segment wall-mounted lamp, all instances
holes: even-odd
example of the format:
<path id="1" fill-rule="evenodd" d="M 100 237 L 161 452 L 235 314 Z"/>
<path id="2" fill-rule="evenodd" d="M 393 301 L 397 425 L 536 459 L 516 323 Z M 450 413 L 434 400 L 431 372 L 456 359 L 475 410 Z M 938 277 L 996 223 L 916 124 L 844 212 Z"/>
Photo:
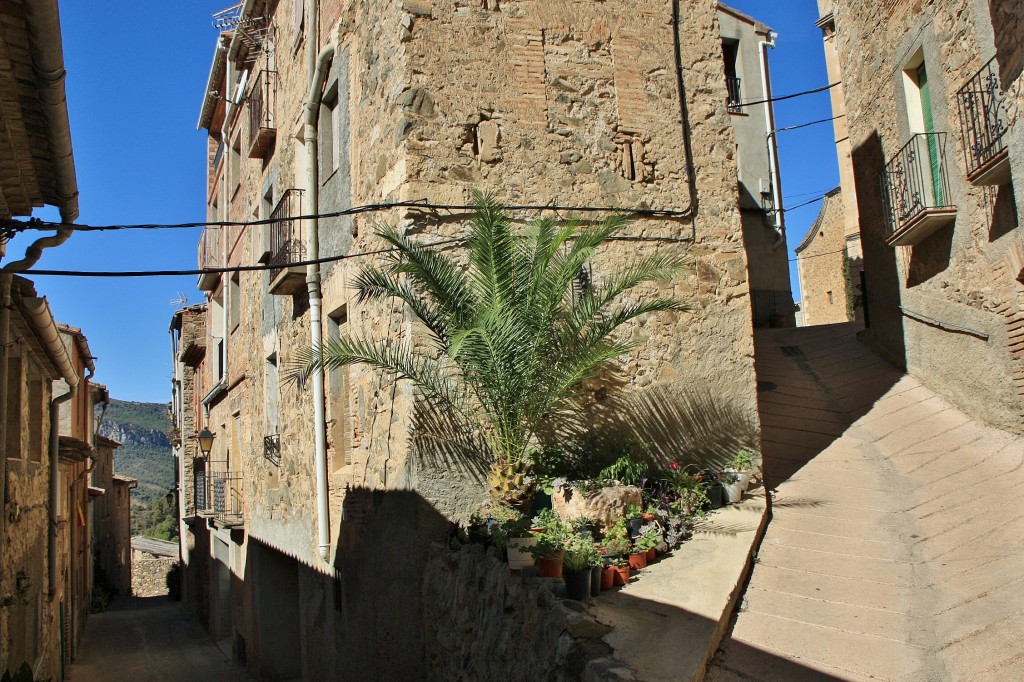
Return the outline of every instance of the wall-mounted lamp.
<path id="1" fill-rule="evenodd" d="M 199 444 L 199 448 L 203 456 L 208 456 L 211 450 L 215 436 L 208 428 L 205 428 L 196 436 Z"/>

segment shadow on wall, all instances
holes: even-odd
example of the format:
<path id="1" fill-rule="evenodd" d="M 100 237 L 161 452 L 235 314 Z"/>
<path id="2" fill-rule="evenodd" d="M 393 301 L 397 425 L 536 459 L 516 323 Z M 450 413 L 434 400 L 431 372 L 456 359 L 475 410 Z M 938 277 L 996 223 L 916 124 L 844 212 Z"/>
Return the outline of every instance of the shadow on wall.
<path id="1" fill-rule="evenodd" d="M 335 602 L 337 626 L 333 642 L 338 660 L 337 668 L 345 679 L 374 680 L 424 679 L 421 586 L 427 553 L 431 543 L 446 541 L 451 529 L 449 521 L 421 496 L 412 491 L 351 488 L 345 494 L 334 566 L 338 575 Z"/>
<path id="2" fill-rule="evenodd" d="M 996 196 L 992 207 L 990 220 L 989 241 L 994 242 L 1018 227 L 1016 209 L 1016 203 L 1013 185 L 1008 183 L 995 188 Z"/>
<path id="3" fill-rule="evenodd" d="M 749 411 L 744 411 L 732 400 L 716 395 L 709 389 L 692 388 L 680 390 L 678 385 L 660 385 L 647 389 L 628 391 L 613 391 L 602 388 L 595 392 L 598 401 L 584 416 L 568 424 L 556 434 L 560 443 L 584 463 L 590 462 L 593 469 L 599 469 L 612 463 L 620 454 L 635 450 L 635 443 L 643 443 L 654 460 L 664 466 L 671 462 L 720 468 L 742 448 L 758 448 L 759 442 L 756 425 Z"/>
<path id="4" fill-rule="evenodd" d="M 906 351 L 903 329 L 900 278 L 895 249 L 885 243 L 886 218 L 880 181 L 886 164 L 880 138 L 875 131 L 852 151 L 852 161 L 857 197 L 866 282 L 865 303 L 870 324 L 864 333 L 864 340 L 889 360 L 901 368 L 906 368 Z"/>
<path id="5" fill-rule="evenodd" d="M 907 271 L 906 287 L 910 288 L 925 282 L 948 269 L 951 259 L 954 230 L 955 225 L 949 225 L 932 235 L 918 244 L 911 247 L 911 256 Z"/>

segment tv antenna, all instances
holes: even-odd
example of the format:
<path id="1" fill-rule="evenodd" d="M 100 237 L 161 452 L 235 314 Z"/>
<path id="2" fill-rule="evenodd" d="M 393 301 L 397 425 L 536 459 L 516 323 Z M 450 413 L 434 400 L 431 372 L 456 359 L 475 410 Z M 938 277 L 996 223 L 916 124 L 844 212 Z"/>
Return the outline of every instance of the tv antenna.
<path id="1" fill-rule="evenodd" d="M 188 304 L 189 300 L 187 296 L 183 292 L 179 291 L 177 293 L 177 297 L 170 300 L 170 305 L 175 308 L 182 307 Z"/>

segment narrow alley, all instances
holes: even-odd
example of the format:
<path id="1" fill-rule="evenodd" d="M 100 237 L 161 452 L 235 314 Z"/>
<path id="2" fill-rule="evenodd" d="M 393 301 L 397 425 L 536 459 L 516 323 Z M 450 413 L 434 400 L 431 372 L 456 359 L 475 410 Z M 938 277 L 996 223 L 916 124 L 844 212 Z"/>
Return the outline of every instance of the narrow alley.
<path id="1" fill-rule="evenodd" d="M 116 597 L 107 611 L 91 615 L 88 621 L 83 643 L 78 657 L 70 669 L 69 679 L 75 682 L 176 682 L 182 680 L 246 681 L 251 679 L 242 667 L 236 666 L 215 645 L 204 630 L 195 622 L 184 615 L 180 605 L 163 596 L 142 598 L 130 597 Z"/>
<path id="2" fill-rule="evenodd" d="M 1024 517 L 1014 495 L 1024 481 L 1024 440 L 974 421 L 915 380 L 880 359 L 856 340 L 853 324 L 759 331 L 756 340 L 766 478 L 773 494 L 773 513 L 740 612 L 708 675 L 708 680 L 1003 680 L 1018 679 L 1024 621 L 1018 593 L 1024 576 Z"/>

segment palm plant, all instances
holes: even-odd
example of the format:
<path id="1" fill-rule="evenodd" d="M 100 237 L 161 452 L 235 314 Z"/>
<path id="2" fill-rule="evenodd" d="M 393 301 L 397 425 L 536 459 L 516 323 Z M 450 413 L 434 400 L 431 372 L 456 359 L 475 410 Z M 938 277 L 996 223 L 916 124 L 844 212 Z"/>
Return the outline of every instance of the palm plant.
<path id="1" fill-rule="evenodd" d="M 625 323 L 650 312 L 685 309 L 678 301 L 660 296 L 644 301 L 622 301 L 622 294 L 642 283 L 669 278 L 682 266 L 679 258 L 656 256 L 637 259 L 598 284 L 580 287 L 576 279 L 604 241 L 628 222 L 621 216 L 612 216 L 595 226 L 585 228 L 574 222 L 562 225 L 551 219 L 538 219 L 518 233 L 504 209 L 488 196 L 478 192 L 473 196 L 476 209 L 467 240 L 468 268 L 428 246 L 417 244 L 394 228 L 381 228 L 376 234 L 393 248 L 386 265 L 366 267 L 353 282 L 360 301 L 396 298 L 403 301 L 428 331 L 429 347 L 415 347 L 388 339 L 342 338 L 304 352 L 292 369 L 293 378 L 302 379 L 314 371 L 361 363 L 391 371 L 419 386 L 427 400 L 463 418 L 477 429 L 490 450 L 490 493 L 497 502 L 521 508 L 533 494 L 529 452 L 541 428 L 551 421 L 580 411 L 580 389 L 613 359 L 629 351 L 632 345 L 613 334 Z"/>

